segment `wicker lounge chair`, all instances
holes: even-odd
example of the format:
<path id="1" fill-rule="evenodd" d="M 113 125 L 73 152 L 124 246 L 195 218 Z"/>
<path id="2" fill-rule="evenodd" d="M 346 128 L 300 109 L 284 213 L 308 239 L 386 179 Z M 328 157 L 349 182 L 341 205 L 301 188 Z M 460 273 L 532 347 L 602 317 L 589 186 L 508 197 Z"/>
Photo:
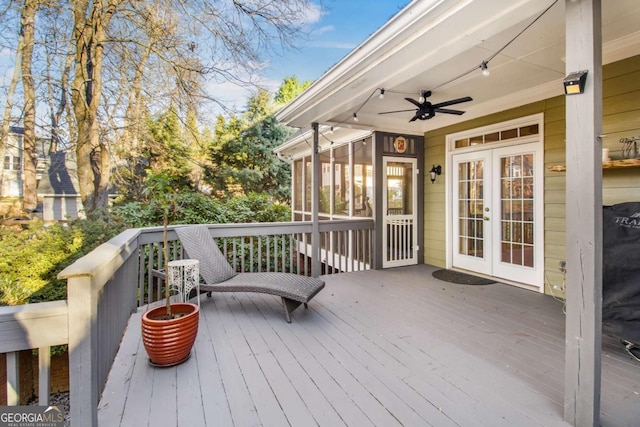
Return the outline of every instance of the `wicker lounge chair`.
<path id="1" fill-rule="evenodd" d="M 200 286 L 200 290 L 208 293 L 215 292 L 249 292 L 270 294 L 282 297 L 286 321 L 291 323 L 291 312 L 303 303 L 306 309 L 307 304 L 324 286 L 324 281 L 317 278 L 303 276 L 291 273 L 271 272 L 236 273 L 219 249 L 212 237 L 207 227 L 198 225 L 177 228 L 176 232 L 180 240 L 186 257 L 200 260 L 200 274 L 204 282 Z"/>

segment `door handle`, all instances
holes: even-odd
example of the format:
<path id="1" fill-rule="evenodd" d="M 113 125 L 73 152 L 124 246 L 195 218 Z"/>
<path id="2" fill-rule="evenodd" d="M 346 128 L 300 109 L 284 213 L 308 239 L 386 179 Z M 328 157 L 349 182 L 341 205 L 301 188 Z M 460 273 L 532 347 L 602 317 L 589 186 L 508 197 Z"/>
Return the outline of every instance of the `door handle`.
<path id="1" fill-rule="evenodd" d="M 488 221 L 491 219 L 489 217 L 485 216 L 483 218 L 484 221 Z"/>

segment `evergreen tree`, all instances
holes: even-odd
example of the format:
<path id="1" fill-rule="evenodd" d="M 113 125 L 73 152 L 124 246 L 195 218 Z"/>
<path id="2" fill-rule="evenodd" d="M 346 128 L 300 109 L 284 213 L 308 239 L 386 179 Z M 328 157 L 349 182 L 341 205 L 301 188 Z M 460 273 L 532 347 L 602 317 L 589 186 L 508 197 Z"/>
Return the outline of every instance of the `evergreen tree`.
<path id="1" fill-rule="evenodd" d="M 301 93 L 313 83 L 309 80 L 303 81 L 299 81 L 296 75 L 285 77 L 285 78 L 282 84 L 279 88 L 274 97 L 274 101 L 279 105 L 283 105 L 291 101 Z"/>

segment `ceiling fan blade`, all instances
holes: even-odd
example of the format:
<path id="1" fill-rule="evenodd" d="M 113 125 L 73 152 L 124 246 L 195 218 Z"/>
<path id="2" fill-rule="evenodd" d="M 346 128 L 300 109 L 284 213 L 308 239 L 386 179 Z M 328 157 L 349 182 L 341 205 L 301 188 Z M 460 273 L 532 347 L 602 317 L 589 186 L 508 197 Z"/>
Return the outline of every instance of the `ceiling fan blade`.
<path id="1" fill-rule="evenodd" d="M 464 98 L 460 98 L 443 102 L 435 104 L 433 104 L 433 107 L 436 108 L 444 107 L 460 103 L 468 102 L 474 100 L 470 97 L 462 97 Z"/>
<path id="2" fill-rule="evenodd" d="M 421 113 L 419 110 L 409 121 L 409 122 L 413 122 L 417 120 L 421 115 Z"/>
<path id="3" fill-rule="evenodd" d="M 421 108 L 423 107 L 423 104 L 411 98 L 405 97 L 404 99 L 415 105 L 416 107 Z"/>
<path id="4" fill-rule="evenodd" d="M 406 110 L 402 110 L 390 111 L 377 113 L 381 115 L 383 114 L 386 114 L 399 113 L 403 112 L 416 111 L 416 109 L 407 109 Z"/>
<path id="5" fill-rule="evenodd" d="M 465 111 L 464 111 L 449 109 L 435 108 L 434 111 L 438 113 L 444 113 L 457 115 L 461 115 L 465 113 Z"/>

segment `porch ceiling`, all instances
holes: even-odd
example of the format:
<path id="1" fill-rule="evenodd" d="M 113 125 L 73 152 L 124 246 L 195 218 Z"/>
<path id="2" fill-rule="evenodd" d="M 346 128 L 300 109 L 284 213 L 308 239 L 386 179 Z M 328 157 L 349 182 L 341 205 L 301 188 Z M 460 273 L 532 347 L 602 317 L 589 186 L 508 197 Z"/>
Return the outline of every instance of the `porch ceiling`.
<path id="1" fill-rule="evenodd" d="M 566 74 L 564 61 L 565 41 L 565 0 L 553 4 L 553 0 L 423 0 L 413 2 L 326 73 L 300 96 L 278 113 L 279 120 L 295 127 L 304 127 L 313 122 L 346 127 L 353 126 L 353 112 L 358 111 L 358 125 L 389 131 L 416 134 L 550 97 L 562 94 L 562 80 Z M 635 0 L 603 1 L 603 62 L 607 63 L 640 54 L 640 4 Z M 451 107 L 467 111 L 462 117 L 439 113 L 432 120 L 408 122 L 413 112 L 382 115 L 377 113 L 413 108 L 403 97 L 417 98 L 421 90 L 434 90 L 430 101 L 434 103 L 471 95 L 473 101 Z M 479 68 L 467 75 L 448 83 L 452 79 L 479 65 L 501 49 L 552 3 L 551 9 L 489 62 L 490 76 L 483 76 Z M 385 98 L 380 100 L 376 94 L 365 102 L 377 88 L 386 88 Z"/>

